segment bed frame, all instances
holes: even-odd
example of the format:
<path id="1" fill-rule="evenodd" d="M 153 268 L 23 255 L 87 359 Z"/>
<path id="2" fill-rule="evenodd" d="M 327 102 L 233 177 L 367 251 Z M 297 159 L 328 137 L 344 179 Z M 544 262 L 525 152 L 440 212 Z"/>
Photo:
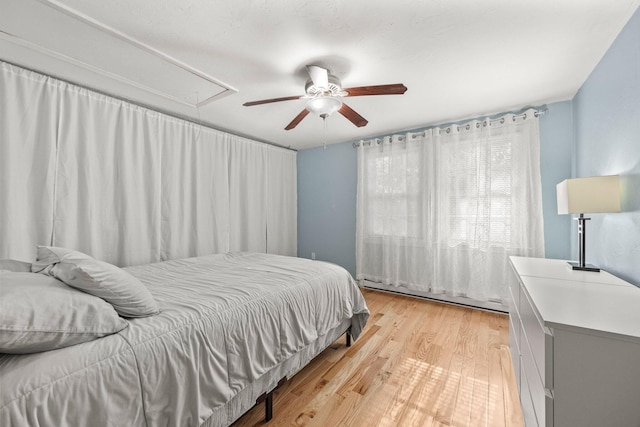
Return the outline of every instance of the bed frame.
<path id="1" fill-rule="evenodd" d="M 287 376 L 280 379 L 275 388 L 268 392 L 262 394 L 256 401 L 256 405 L 254 405 L 254 408 L 259 405 L 264 402 L 265 404 L 265 417 L 264 419 L 265 423 L 269 422 L 273 416 L 273 396 L 274 392 L 282 386 L 288 381 Z M 346 342 L 346 346 L 351 348 L 351 341 L 350 328 L 345 332 Z M 248 412 L 253 409 L 251 408 Z"/>

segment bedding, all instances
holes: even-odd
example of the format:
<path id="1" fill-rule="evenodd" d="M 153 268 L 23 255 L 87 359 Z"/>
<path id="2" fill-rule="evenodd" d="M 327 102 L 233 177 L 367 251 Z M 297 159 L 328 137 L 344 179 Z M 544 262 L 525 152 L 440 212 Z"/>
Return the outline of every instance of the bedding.
<path id="1" fill-rule="evenodd" d="M 0 270 L 3 270 L 15 272 L 31 272 L 31 263 L 29 263 L 17 260 L 8 259 L 0 260 Z"/>
<path id="2" fill-rule="evenodd" d="M 0 270 L 0 353 L 20 354 L 40 352 L 69 346 L 92 340 L 118 332 L 128 325 L 124 319 L 120 318 L 111 305 L 100 299 L 74 289 L 52 277 L 31 273 Z"/>
<path id="3" fill-rule="evenodd" d="M 61 349 L 30 355 L 0 355 L 0 425 L 31 425 L 217 426 L 230 424 L 250 408 L 260 395 L 273 389 L 281 378 L 291 376 L 346 331 L 356 340 L 370 315 L 361 293 L 348 272 L 336 265 L 303 259 L 264 254 L 230 253 L 170 261 L 126 268 L 127 272 L 138 279 L 149 289 L 161 311 L 155 316 L 128 320 L 129 326 L 117 333 L 97 340 Z"/>
<path id="4" fill-rule="evenodd" d="M 158 305 L 146 287 L 137 279 L 125 271 L 111 264 L 97 260 L 83 253 L 63 248 L 55 247 L 37 246 L 37 260 L 32 265 L 32 272 L 53 276 L 70 286 L 96 296 L 110 303 L 118 313 L 124 317 L 144 317 L 158 314 Z"/>

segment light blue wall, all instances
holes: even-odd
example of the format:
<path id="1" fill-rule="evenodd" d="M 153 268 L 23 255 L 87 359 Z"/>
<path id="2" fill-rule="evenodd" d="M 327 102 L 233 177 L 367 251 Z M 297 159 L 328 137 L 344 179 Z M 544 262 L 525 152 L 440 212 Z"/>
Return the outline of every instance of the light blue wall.
<path id="1" fill-rule="evenodd" d="M 327 145 L 326 150 L 321 147 L 298 151 L 298 257 L 311 258 L 311 252 L 316 252 L 316 259 L 334 262 L 343 266 L 355 276 L 356 193 L 357 173 L 357 156 L 351 142 Z M 571 176 L 571 163 L 573 136 L 572 111 L 571 101 L 549 104 L 548 113 L 540 118 L 542 196 L 543 200 L 543 218 L 545 226 L 545 250 L 547 257 L 570 259 L 571 242 L 570 217 L 557 215 L 555 186 L 559 182 Z"/>
<path id="2" fill-rule="evenodd" d="M 557 215 L 556 185 L 563 180 L 571 177 L 572 169 L 573 141 L 573 124 L 572 105 L 571 100 L 548 105 L 548 112 L 540 118 L 540 156 L 545 248 L 545 254 L 546 258 L 567 259 L 571 258 L 571 220 L 567 215 Z"/>
<path id="3" fill-rule="evenodd" d="M 344 267 L 354 276 L 356 267 L 355 254 L 357 161 L 356 151 L 350 143 L 328 145 L 325 150 L 321 147 L 298 151 L 297 158 L 298 184 L 298 257 L 311 258 L 311 253 L 315 251 L 316 259 L 333 262 Z"/>
<path id="4" fill-rule="evenodd" d="M 587 223 L 586 260 L 635 284 L 640 287 L 640 9 L 638 9 L 579 91 L 573 101 L 576 145 L 575 172 L 577 177 L 620 174 L 623 196 L 621 213 L 611 214 L 589 214 L 592 220 Z"/>

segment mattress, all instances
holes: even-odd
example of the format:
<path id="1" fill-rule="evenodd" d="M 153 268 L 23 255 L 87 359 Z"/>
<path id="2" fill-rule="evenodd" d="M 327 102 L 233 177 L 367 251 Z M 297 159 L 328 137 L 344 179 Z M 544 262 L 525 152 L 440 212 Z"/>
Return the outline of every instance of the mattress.
<path id="1" fill-rule="evenodd" d="M 117 334 L 67 348 L 29 355 L 0 355 L 0 426 L 94 425 L 117 426 L 200 426 L 228 425 L 251 407 L 259 395 L 273 388 L 280 378 L 291 375 L 314 357 L 348 328 L 354 340 L 361 333 L 369 314 L 361 293 L 348 272 L 336 265 L 310 260 L 265 254 L 229 253 L 178 260 L 125 268 L 146 285 L 160 306 L 160 315 L 129 320 L 129 326 Z"/>

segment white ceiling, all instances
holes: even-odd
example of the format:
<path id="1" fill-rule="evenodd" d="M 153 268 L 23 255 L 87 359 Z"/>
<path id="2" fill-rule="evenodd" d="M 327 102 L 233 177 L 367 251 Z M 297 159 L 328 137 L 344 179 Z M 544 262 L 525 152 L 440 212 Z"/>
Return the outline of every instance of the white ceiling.
<path id="1" fill-rule="evenodd" d="M 457 0 L 346 0 L 227 0 L 0 0 L 0 59 L 14 63 L 223 130 L 296 149 L 353 140 L 572 98 L 640 4 L 640 0 Z M 283 129 L 304 107 L 304 99 L 249 107 L 241 106 L 246 101 L 303 94 L 307 76 L 304 66 L 311 63 L 330 68 L 346 87 L 398 83 L 408 86 L 407 94 L 346 98 L 346 102 L 370 122 L 359 129 L 338 114 L 331 115 L 324 131 L 322 120 L 310 114 L 293 131 Z"/>

